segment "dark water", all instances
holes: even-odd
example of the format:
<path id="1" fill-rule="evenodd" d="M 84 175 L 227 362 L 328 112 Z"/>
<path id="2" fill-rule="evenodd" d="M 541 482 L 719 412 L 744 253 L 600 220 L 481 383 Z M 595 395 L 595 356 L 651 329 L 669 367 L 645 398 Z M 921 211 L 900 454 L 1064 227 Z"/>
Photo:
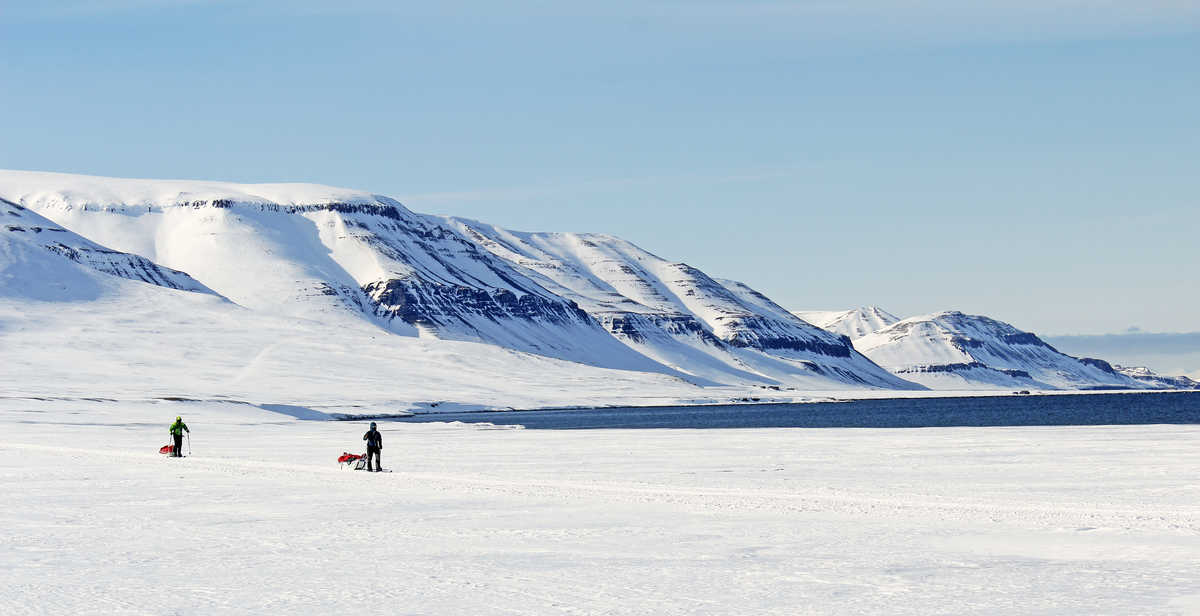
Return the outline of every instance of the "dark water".
<path id="1" fill-rule="evenodd" d="M 1110 425 L 1115 424 L 1200 424 L 1200 392 L 1087 395 L 1010 395 L 989 397 L 869 400 L 835 403 L 736 405 L 693 407 L 639 407 L 598 409 L 435 414 L 396 420 L 406 422 L 460 421 L 469 423 L 520 424 L 530 429 L 673 428 L 854 427 L 896 428 L 901 427 Z"/>

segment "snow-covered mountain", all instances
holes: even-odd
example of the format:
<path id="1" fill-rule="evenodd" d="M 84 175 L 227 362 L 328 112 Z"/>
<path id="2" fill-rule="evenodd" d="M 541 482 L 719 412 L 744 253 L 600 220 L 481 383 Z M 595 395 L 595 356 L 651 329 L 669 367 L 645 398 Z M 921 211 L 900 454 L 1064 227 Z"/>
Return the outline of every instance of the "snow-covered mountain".
<path id="1" fill-rule="evenodd" d="M 1186 376 L 1163 376 L 1144 366 L 1131 366 L 1111 365 L 1116 372 L 1153 386 L 1172 389 L 1200 389 L 1200 382 Z"/>
<path id="2" fill-rule="evenodd" d="M 875 306 L 841 311 L 793 311 L 795 315 L 829 331 L 848 336 L 856 348 L 900 376 L 935 389 L 1002 389 L 1021 387 L 1083 389 L 1108 388 L 1136 388 L 1191 389 L 1197 384 L 1187 377 L 1163 377 L 1143 368 L 1123 368 L 1098 359 L 1072 357 L 1059 352 L 1032 334 L 993 319 L 946 312 L 904 320 L 912 322 L 884 335 L 885 331 L 902 320 Z"/>
<path id="3" fill-rule="evenodd" d="M 700 386 L 729 385 L 823 390 L 855 388 L 1132 388 L 1188 386 L 1180 380 L 1119 371 L 1101 360 L 1069 358 L 1032 335 L 991 319 L 950 312 L 902 320 L 874 306 L 839 312 L 790 312 L 743 283 L 715 278 L 685 263 L 664 259 L 619 238 L 600 234 L 515 232 L 477 221 L 413 213 L 391 198 L 361 191 L 306 184 L 241 184 L 193 181 L 128 180 L 53 173 L 0 171 L 0 296 L 38 300 L 98 298 L 114 276 L 171 290 L 215 295 L 257 313 L 346 328 L 349 318 L 389 336 L 481 343 L 597 367 L 652 374 Z"/>
<path id="4" fill-rule="evenodd" d="M 795 315 L 806 321 L 829 331 L 846 336 L 853 340 L 860 338 L 898 322 L 899 318 L 875 306 L 869 306 L 845 311 L 795 311 Z"/>
<path id="5" fill-rule="evenodd" d="M 474 222 L 416 214 L 390 198 L 360 191 L 305 184 L 236 184 L 219 182 L 130 180 L 51 173 L 0 171 L 0 195 L 91 240 L 183 272 L 243 307 L 276 315 L 318 320 L 351 314 L 393 334 L 479 342 L 602 367 L 672 375 L 699 384 L 756 384 L 822 389 L 854 387 L 915 388 L 855 351 L 847 339 L 811 326 L 742 284 L 716 280 L 685 264 L 664 260 L 614 237 L 579 234 L 521 234 Z"/>
<path id="6" fill-rule="evenodd" d="M 570 299 L 631 349 L 685 373 L 718 382 L 746 380 L 817 388 L 831 381 L 854 385 L 910 389 L 914 386 L 887 373 L 855 351 L 846 338 L 828 333 L 799 319 L 758 292 L 736 281 L 718 280 L 684 263 L 668 261 L 619 238 L 598 234 L 556 233 L 519 233 L 471 220 L 447 218 L 445 223 L 557 295 Z"/>
<path id="7" fill-rule="evenodd" d="M 936 389 L 1004 388 L 1077 389 L 1121 388 L 1148 388 L 1149 384 L 1120 373 L 1103 360 L 1076 358 L 1060 353 L 1033 334 L 984 316 L 966 315 L 955 310 L 905 319 L 853 341 L 858 350 L 899 376 Z"/>
<path id="8" fill-rule="evenodd" d="M 183 272 L 161 266 L 144 257 L 113 250 L 89 240 L 12 201 L 0 197 L 0 296 L 43 300 L 96 298 L 103 292 L 107 276 L 137 281 L 172 289 L 211 294 L 212 291 Z"/>
<path id="9" fill-rule="evenodd" d="M 520 350 L 607 367 L 666 373 L 673 372 L 618 343 L 578 307 L 531 282 L 507 265 L 426 216 L 415 214 L 389 198 L 356 191 L 304 184 L 245 185 L 211 182 L 125 180 L 47 173 L 0 172 L 0 193 L 90 238 L 186 272 L 245 308 L 315 319 L 347 310 L 400 335 L 416 335 L 422 330 L 443 339 L 480 341 Z"/>

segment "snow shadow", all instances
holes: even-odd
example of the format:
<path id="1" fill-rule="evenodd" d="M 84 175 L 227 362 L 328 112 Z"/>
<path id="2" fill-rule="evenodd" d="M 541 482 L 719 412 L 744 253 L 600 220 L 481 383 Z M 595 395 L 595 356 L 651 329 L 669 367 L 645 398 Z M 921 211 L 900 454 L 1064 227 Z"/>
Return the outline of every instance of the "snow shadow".
<path id="1" fill-rule="evenodd" d="M 307 407 L 283 404 L 257 404 L 258 407 L 267 411 L 284 414 L 302 420 L 327 420 L 332 419 L 330 415 Z"/>

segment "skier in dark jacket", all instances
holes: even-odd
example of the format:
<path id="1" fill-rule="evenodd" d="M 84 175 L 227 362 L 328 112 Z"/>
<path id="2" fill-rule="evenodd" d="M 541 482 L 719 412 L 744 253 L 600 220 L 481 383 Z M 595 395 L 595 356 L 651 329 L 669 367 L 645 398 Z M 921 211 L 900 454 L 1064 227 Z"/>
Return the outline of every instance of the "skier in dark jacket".
<path id="1" fill-rule="evenodd" d="M 381 463 L 382 435 L 376 428 L 376 422 L 371 422 L 369 431 L 364 434 L 363 440 L 367 441 L 367 471 L 373 470 L 377 472 L 382 470 Z M 371 463 L 372 456 L 374 456 L 375 462 L 375 468 L 372 470 Z"/>
<path id="2" fill-rule="evenodd" d="M 182 449 L 183 435 L 186 430 L 190 435 L 190 430 L 182 420 L 181 416 L 177 416 L 176 420 L 169 428 L 169 432 L 173 438 L 173 449 L 171 455 L 173 457 L 182 457 Z"/>

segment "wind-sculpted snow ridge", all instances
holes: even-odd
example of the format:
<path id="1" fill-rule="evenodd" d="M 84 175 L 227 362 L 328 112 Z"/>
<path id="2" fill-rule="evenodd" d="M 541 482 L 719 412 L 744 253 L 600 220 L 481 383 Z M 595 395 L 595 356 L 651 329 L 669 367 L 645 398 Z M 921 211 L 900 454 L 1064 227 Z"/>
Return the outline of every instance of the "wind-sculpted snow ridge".
<path id="1" fill-rule="evenodd" d="M 829 331 L 846 336 L 854 340 L 875 332 L 898 322 L 899 318 L 875 306 L 868 306 L 852 310 L 840 311 L 794 311 L 795 315 L 806 321 Z"/>
<path id="2" fill-rule="evenodd" d="M 874 333 L 855 340 L 856 349 L 898 375 L 936 389 L 992 388 L 1087 389 L 1143 389 L 1154 386 L 1119 373 L 1102 360 L 1078 359 L 1061 353 L 1032 334 L 987 317 L 967 315 L 954 310 L 902 320 Z"/>
<path id="3" fill-rule="evenodd" d="M 183 272 L 160 266 L 141 256 L 112 250 L 69 231 L 40 215 L 16 203 L 0 198 L 0 296 L 13 296 L 44 300 L 96 298 L 100 293 L 104 282 L 89 273 L 94 272 L 177 290 L 212 294 L 212 291 Z"/>
<path id="4" fill-rule="evenodd" d="M 619 238 L 600 234 L 514 232 L 472 220 L 445 218 L 445 223 L 549 290 L 576 303 L 618 339 L 641 354 L 689 375 L 719 382 L 748 382 L 807 387 L 833 382 L 857 386 L 912 389 L 914 385 L 883 370 L 854 350 L 848 339 L 810 325 L 742 283 L 716 280 L 688 264 L 668 261 Z"/>

